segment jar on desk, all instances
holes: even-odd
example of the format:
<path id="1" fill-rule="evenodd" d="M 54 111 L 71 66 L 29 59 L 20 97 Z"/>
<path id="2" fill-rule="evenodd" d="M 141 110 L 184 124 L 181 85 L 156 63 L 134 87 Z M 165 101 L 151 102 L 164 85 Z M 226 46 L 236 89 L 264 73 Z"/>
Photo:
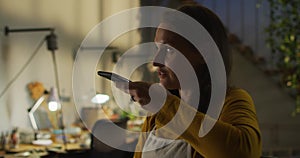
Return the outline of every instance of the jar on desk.
<path id="1" fill-rule="evenodd" d="M 10 148 L 18 148 L 18 147 L 20 143 L 20 136 L 18 128 L 17 127 L 13 129 L 11 135 L 10 144 Z"/>

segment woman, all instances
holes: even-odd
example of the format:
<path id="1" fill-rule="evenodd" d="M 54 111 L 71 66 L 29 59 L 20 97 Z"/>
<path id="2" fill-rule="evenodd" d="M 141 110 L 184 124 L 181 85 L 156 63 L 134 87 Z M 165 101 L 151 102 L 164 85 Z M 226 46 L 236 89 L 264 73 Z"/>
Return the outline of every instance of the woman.
<path id="1" fill-rule="evenodd" d="M 171 31 L 158 27 L 155 38 L 157 44 L 158 50 L 153 61 L 153 66 L 157 67 L 160 84 L 172 93 L 167 93 L 166 100 L 162 107 L 154 114 L 146 118 L 142 128 L 142 132 L 149 132 L 149 134 L 140 136 L 136 149 L 135 158 L 162 157 L 186 157 L 225 158 L 255 158 L 260 156 L 261 152 L 261 138 L 254 105 L 252 100 L 248 93 L 241 89 L 234 88 L 227 86 L 226 96 L 221 113 L 210 132 L 203 137 L 199 137 L 198 132 L 207 110 L 211 95 L 211 79 L 209 74 L 208 67 L 203 58 L 196 48 L 186 39 Z M 179 80 L 173 71 L 167 65 L 174 61 L 165 58 L 172 47 L 183 54 L 195 70 L 198 80 L 199 88 L 201 89 L 199 105 L 197 109 L 185 104 L 190 110 L 195 110 L 196 114 L 192 121 L 185 131 L 181 133 L 175 141 L 170 141 L 160 138 L 168 138 L 173 132 L 171 127 L 164 132 L 155 131 L 165 126 L 176 114 L 180 101 L 186 92 L 181 86 Z M 206 29 L 217 45 L 224 61 L 227 77 L 230 72 L 230 58 L 227 40 L 227 35 L 223 25 L 219 19 L 211 10 L 199 5 L 186 5 L 177 10 L 192 17 Z M 131 82 L 129 85 L 129 92 L 133 100 L 137 102 L 146 109 L 150 109 L 147 104 L 151 102 L 151 98 L 148 92 L 151 84 L 143 82 Z M 158 148 L 149 149 L 154 146 L 164 144 L 166 144 Z M 122 87 L 117 84 L 117 87 Z"/>

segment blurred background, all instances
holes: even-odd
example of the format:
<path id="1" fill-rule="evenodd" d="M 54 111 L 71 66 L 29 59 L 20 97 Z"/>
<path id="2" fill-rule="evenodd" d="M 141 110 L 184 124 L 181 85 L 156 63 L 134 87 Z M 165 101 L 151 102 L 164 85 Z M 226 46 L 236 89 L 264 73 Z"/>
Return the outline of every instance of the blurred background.
<path id="1" fill-rule="evenodd" d="M 62 103 L 63 121 L 66 128 L 80 122 L 80 116 L 87 120 L 90 129 L 98 118 L 88 118 L 89 114 L 84 113 L 95 107 L 95 103 L 89 98 L 82 97 L 81 106 L 75 107 L 73 99 L 72 82 L 73 65 L 76 53 L 82 41 L 92 28 L 106 18 L 123 10 L 141 6 L 153 5 L 175 8 L 184 3 L 199 3 L 213 10 L 220 17 L 227 29 L 233 53 L 232 85 L 246 89 L 252 96 L 255 104 L 262 133 L 264 153 L 274 153 L 293 156 L 300 153 L 300 119 L 299 96 L 299 63 L 300 54 L 299 29 L 300 20 L 299 15 L 300 9 L 299 2 L 291 1 L 291 3 L 272 0 L 198 0 L 192 1 L 186 0 L 80 0 L 0 0 L 0 93 L 6 88 L 0 99 L 0 132 L 10 131 L 15 127 L 22 129 L 32 129 L 27 110 L 37 101 L 32 96 L 32 91 L 27 87 L 32 83 L 41 83 L 43 90 L 49 90 L 56 84 L 51 53 L 47 49 L 47 44 L 42 45 L 38 52 L 17 79 L 7 88 L 10 83 L 27 62 L 38 45 L 48 34 L 47 32 L 23 33 L 10 34 L 6 36 L 3 28 L 8 25 L 10 29 L 27 28 L 41 28 L 48 27 L 55 28 L 58 48 L 55 53 L 57 62 L 59 85 L 59 91 Z M 119 37 L 112 42 L 109 49 L 104 50 L 105 60 L 98 63 L 98 68 L 104 70 L 111 71 L 117 59 L 125 51 L 135 45 L 143 42 L 152 41 L 154 29 L 131 31 Z M 116 113 L 112 107 L 116 105 L 111 96 L 111 91 L 109 90 L 110 82 L 95 77 L 96 92 L 109 95 L 111 99 L 104 104 L 108 110 L 106 112 L 112 115 Z M 135 72 L 132 78 L 152 81 L 156 80 L 150 68 L 146 65 Z M 123 20 L 124 25 L 130 26 L 132 21 L 140 22 L 139 16 Z M 88 94 L 93 93 L 92 89 L 83 89 L 82 93 Z M 283 28 L 287 25 L 295 29 L 291 31 Z M 281 8 L 290 8 L 290 12 L 280 14 L 286 10 Z M 111 30 L 104 30 L 108 38 Z M 278 21 L 281 19 L 288 19 L 285 21 Z M 284 38 L 284 42 L 279 41 Z M 292 47 L 288 43 L 293 43 Z"/>

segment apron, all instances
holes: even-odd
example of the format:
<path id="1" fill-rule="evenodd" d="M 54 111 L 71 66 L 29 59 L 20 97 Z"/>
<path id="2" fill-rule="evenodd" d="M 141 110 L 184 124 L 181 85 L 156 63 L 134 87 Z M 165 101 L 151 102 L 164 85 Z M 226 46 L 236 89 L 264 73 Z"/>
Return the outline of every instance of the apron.
<path id="1" fill-rule="evenodd" d="M 175 140 L 167 139 L 155 136 L 154 131 L 156 130 L 152 130 L 149 135 L 146 141 L 145 142 L 143 149 L 142 158 L 191 158 L 191 147 L 188 143 L 183 140 Z"/>

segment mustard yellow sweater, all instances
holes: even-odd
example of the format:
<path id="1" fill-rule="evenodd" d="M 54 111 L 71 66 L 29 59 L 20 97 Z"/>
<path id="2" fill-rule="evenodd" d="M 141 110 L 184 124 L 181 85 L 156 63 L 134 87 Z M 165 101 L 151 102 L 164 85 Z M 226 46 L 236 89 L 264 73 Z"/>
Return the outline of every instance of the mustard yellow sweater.
<path id="1" fill-rule="evenodd" d="M 192 157 L 195 158 L 203 156 L 205 158 L 259 158 L 261 154 L 262 142 L 254 105 L 253 101 L 247 92 L 241 89 L 232 89 L 227 92 L 223 108 L 219 118 L 213 128 L 208 134 L 201 138 L 198 135 L 201 123 L 205 115 L 202 113 L 197 111 L 196 115 L 193 120 L 184 133 L 180 135 L 179 139 L 183 139 L 191 145 L 192 149 Z M 165 104 L 159 112 L 154 115 L 147 117 L 143 125 L 142 130 L 144 132 L 152 130 L 155 125 L 158 128 L 162 127 L 170 121 L 176 113 L 180 102 L 179 98 L 169 94 Z M 143 145 L 147 138 L 147 135 L 141 135 L 136 147 L 137 151 L 142 151 Z M 133 158 L 141 158 L 143 152 L 136 152 Z M 197 110 L 185 104 L 186 108 L 190 108 L 190 110 Z M 184 119 L 184 115 L 180 118 Z M 170 128 L 170 132 L 172 132 Z"/>

